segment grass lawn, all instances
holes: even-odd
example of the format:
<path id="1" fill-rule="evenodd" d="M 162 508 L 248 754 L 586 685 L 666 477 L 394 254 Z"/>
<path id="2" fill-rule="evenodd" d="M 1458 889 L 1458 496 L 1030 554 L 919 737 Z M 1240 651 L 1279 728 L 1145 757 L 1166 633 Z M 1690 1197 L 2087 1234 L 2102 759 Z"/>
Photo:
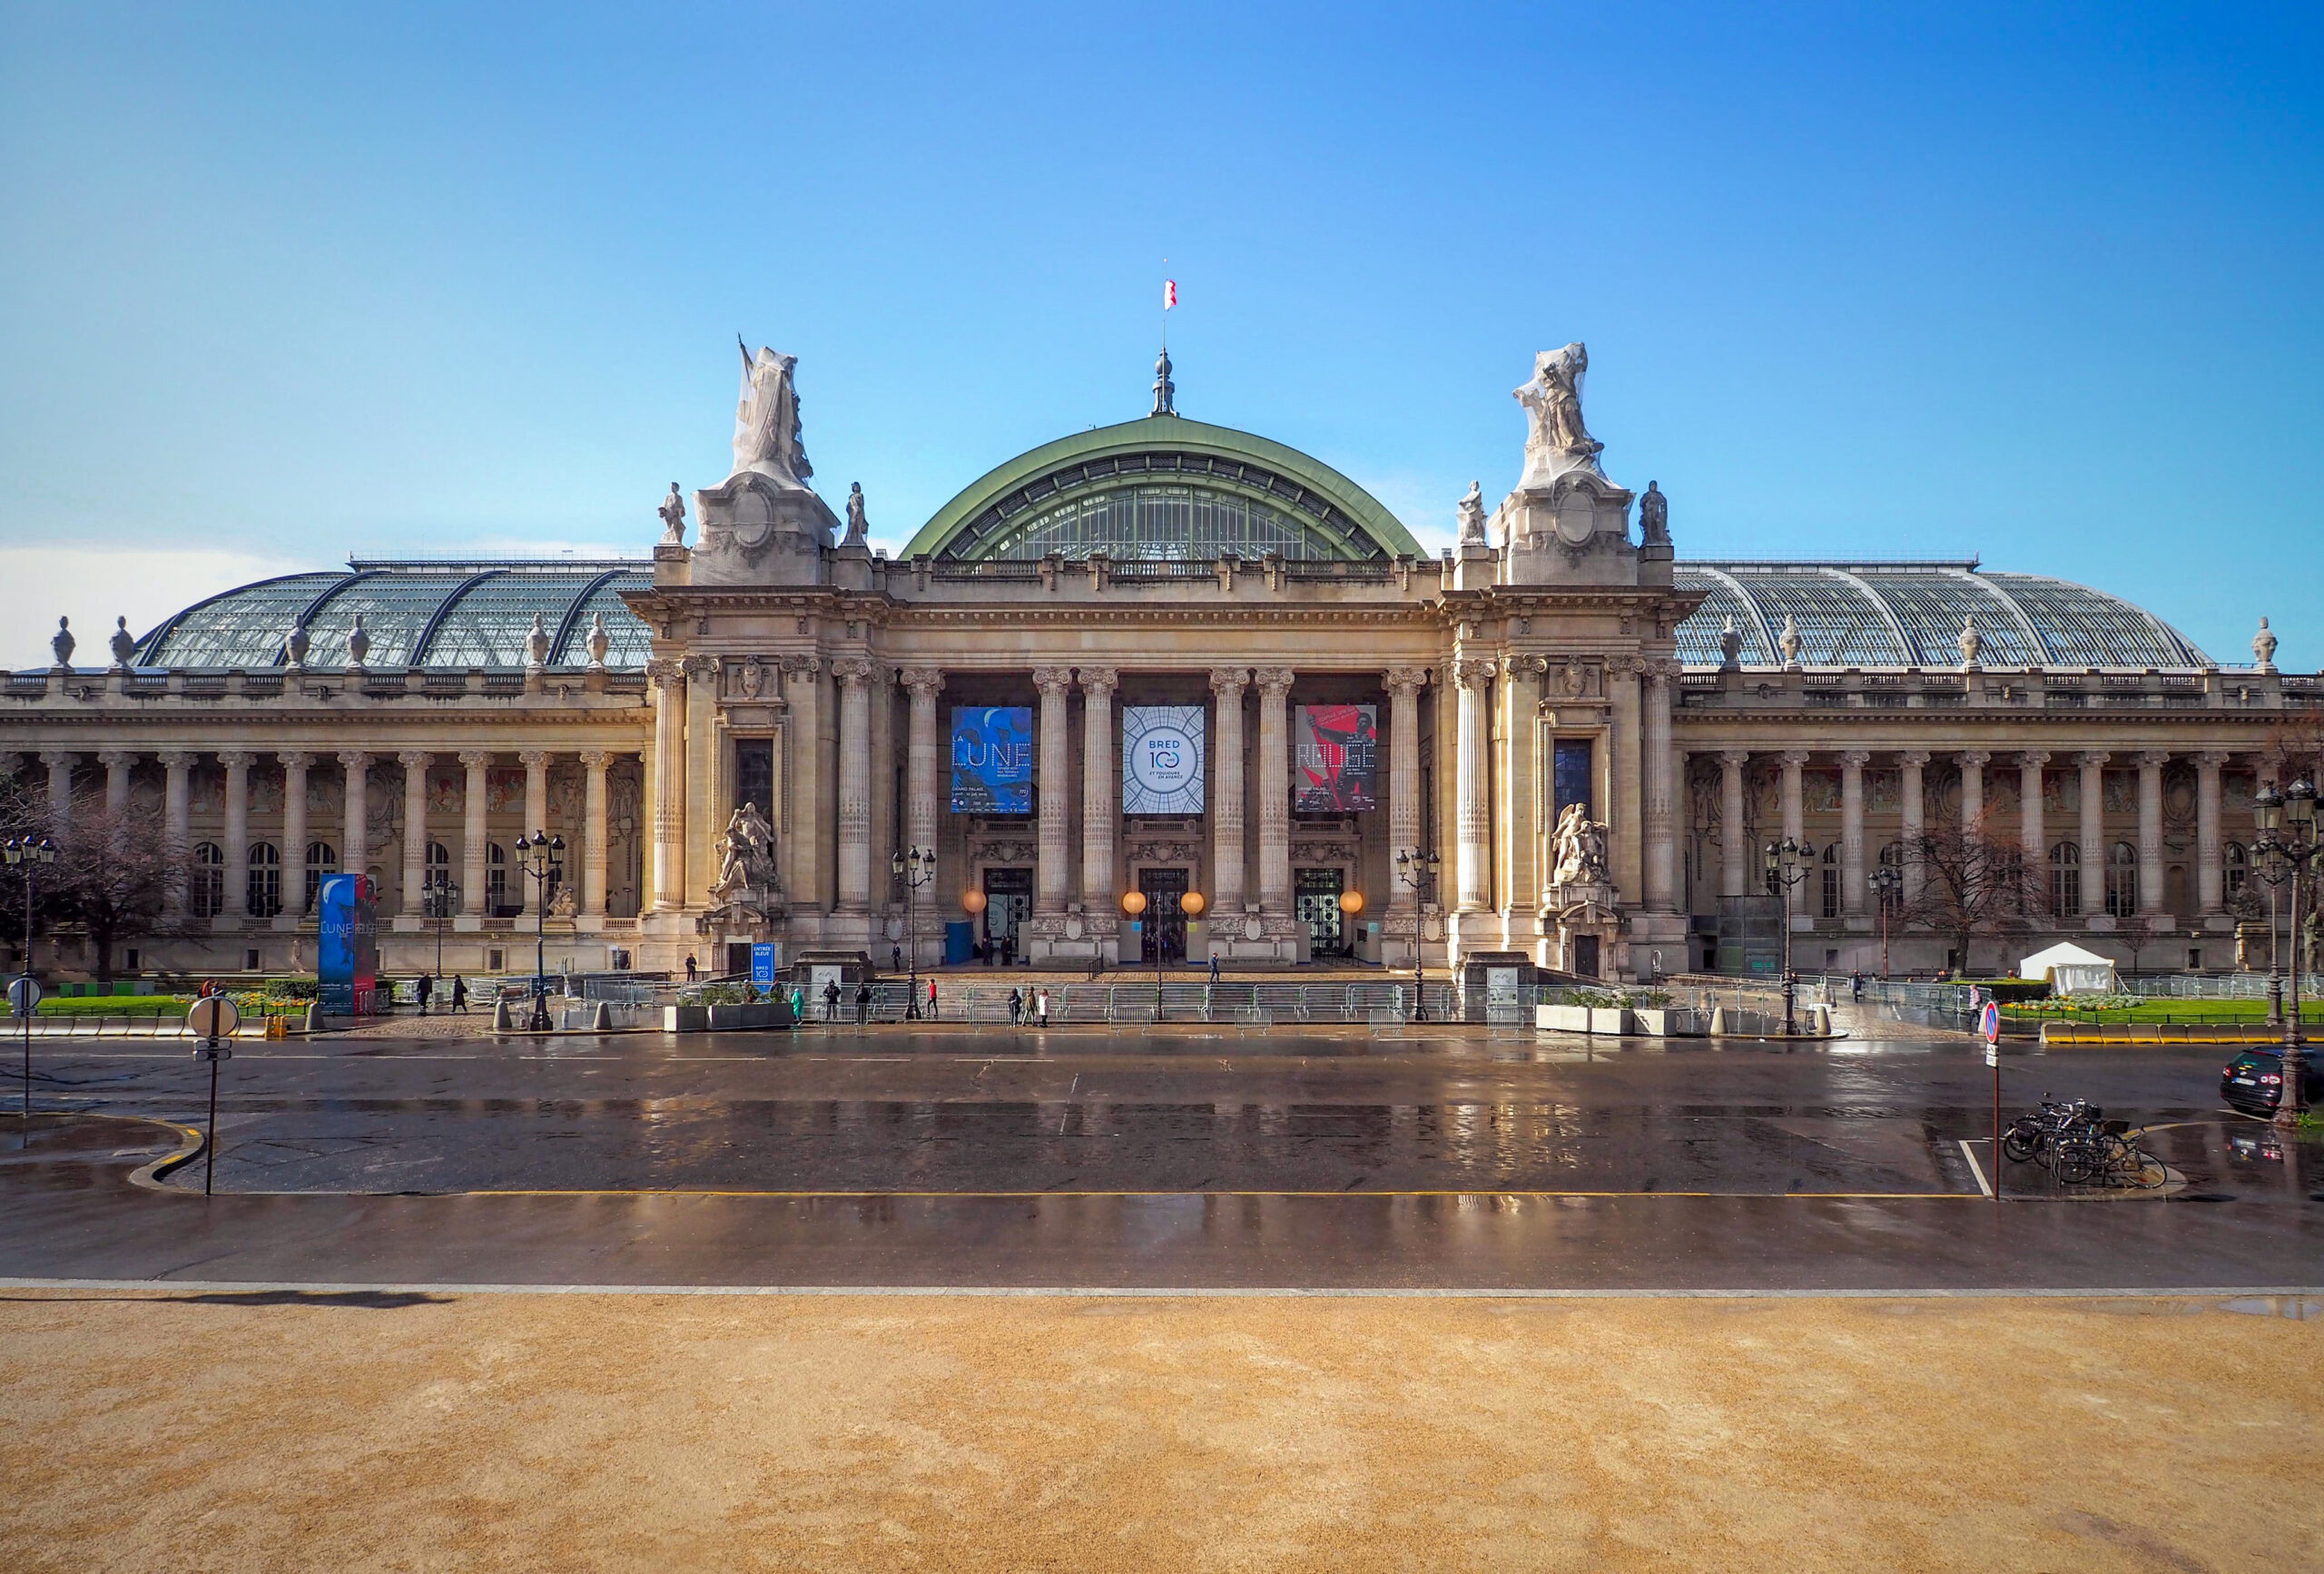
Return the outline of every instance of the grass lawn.
<path id="1" fill-rule="evenodd" d="M 2250 999 L 2157 999 L 2129 1006 L 2075 1008 L 2069 1002 L 2036 1002 L 2002 1007 L 2005 1019 L 2030 1021 L 2051 1020 L 2095 1023 L 2242 1024 L 2266 1021 L 2267 1001 Z M 2324 1002 L 2302 1001 L 2302 1022 L 2324 1021 Z"/>

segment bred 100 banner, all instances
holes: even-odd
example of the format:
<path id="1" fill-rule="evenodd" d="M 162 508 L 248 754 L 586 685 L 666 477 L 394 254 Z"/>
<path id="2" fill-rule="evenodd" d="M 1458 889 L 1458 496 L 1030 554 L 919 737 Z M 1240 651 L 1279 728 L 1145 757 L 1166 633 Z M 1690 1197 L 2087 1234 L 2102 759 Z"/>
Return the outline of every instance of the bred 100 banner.
<path id="1" fill-rule="evenodd" d="M 1308 813 L 1345 813 L 1375 810 L 1377 754 L 1376 708 L 1369 704 L 1328 704 L 1298 706 L 1295 741 L 1295 811 Z"/>
<path id="2" fill-rule="evenodd" d="M 1122 813 L 1128 815 L 1193 815 L 1204 813 L 1206 710 L 1197 706 L 1129 706 L 1123 709 Z"/>

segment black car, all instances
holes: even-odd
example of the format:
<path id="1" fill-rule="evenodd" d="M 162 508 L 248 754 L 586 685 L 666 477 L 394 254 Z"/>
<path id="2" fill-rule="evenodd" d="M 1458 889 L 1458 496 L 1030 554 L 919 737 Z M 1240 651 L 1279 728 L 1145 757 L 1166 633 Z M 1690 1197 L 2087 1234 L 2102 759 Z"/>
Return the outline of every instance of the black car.
<path id="1" fill-rule="evenodd" d="M 2240 1053 L 2221 1070 L 2221 1096 L 2224 1102 L 2239 1111 L 2261 1116 L 2273 1116 L 2282 1091 L 2282 1062 L 2280 1051 L 2250 1050 Z"/>

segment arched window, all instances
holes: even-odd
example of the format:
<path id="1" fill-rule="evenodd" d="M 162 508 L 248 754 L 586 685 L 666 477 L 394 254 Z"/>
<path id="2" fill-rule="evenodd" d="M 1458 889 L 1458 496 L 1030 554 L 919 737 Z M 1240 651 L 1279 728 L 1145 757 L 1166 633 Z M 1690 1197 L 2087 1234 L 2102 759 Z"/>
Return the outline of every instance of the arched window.
<path id="1" fill-rule="evenodd" d="M 2139 903 L 2139 873 L 2137 850 L 2128 842 L 2116 842 L 2110 850 L 2106 872 L 2106 911 L 2116 918 L 2133 916 L 2137 911 Z"/>
<path id="2" fill-rule="evenodd" d="M 2230 900 L 2240 896 L 2246 887 L 2250 872 L 2250 853 L 2243 843 L 2229 841 L 2223 847 L 2223 869 L 2224 894 Z"/>
<path id="3" fill-rule="evenodd" d="M 1821 856 L 1821 916 L 1828 920 L 1841 917 L 1840 870 L 1837 843 L 1827 843 Z"/>
<path id="4" fill-rule="evenodd" d="M 507 905 L 508 860 L 507 851 L 501 844 L 495 843 L 488 845 L 486 901 L 487 912 L 497 916 L 511 916 L 503 910 Z"/>
<path id="5" fill-rule="evenodd" d="M 213 842 L 202 841 L 193 848 L 193 866 L 188 890 L 188 901 L 192 916 L 203 919 L 214 918 L 223 910 L 224 859 L 222 850 Z"/>
<path id="6" fill-rule="evenodd" d="M 304 882 L 305 911 L 310 914 L 317 913 L 320 884 L 324 876 L 338 872 L 338 854 L 336 849 L 328 842 L 318 841 L 309 842 L 306 849 Z"/>
<path id="7" fill-rule="evenodd" d="M 281 861 L 278 850 L 271 842 L 259 841 L 250 845 L 246 892 L 247 910 L 252 918 L 269 919 L 279 915 L 282 909 Z"/>
<path id="8" fill-rule="evenodd" d="M 2079 913 L 2081 905 L 2081 851 L 2077 841 L 2061 841 L 2053 845 L 2048 855 L 2048 893 L 2051 913 L 2060 917 Z"/>

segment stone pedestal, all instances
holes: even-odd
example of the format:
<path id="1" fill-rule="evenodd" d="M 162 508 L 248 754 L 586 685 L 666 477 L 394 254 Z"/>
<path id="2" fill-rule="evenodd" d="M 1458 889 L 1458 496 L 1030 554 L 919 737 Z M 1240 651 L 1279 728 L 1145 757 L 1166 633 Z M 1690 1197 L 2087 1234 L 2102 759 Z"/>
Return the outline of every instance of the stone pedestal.
<path id="1" fill-rule="evenodd" d="M 1610 982 L 1632 976 L 1629 925 L 1616 906 L 1616 891 L 1609 882 L 1550 885 L 1539 914 L 1541 937 L 1537 950 L 1538 965 L 1560 971 L 1594 976 Z M 1595 940 L 1597 965 L 1594 970 L 1578 967 L 1578 941 Z"/>
<path id="2" fill-rule="evenodd" d="M 1630 540 L 1628 518 L 1632 494 L 1587 467 L 1566 470 L 1547 484 L 1522 486 L 1506 497 L 1493 518 L 1494 536 L 1504 543 L 1501 556 L 1501 584 L 1513 585 L 1634 585 L 1640 583 L 1640 551 Z"/>

